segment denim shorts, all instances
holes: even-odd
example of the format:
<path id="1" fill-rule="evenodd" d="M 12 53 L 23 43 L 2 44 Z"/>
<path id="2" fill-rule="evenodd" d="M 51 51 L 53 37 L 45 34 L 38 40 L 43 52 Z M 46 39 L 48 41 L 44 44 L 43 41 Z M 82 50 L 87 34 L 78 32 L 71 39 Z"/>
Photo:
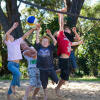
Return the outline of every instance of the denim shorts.
<path id="1" fill-rule="evenodd" d="M 41 86 L 40 76 L 40 72 L 38 68 L 36 67 L 30 67 L 32 68 L 28 68 L 29 79 L 30 81 L 30 85 L 35 87 L 40 88 Z"/>

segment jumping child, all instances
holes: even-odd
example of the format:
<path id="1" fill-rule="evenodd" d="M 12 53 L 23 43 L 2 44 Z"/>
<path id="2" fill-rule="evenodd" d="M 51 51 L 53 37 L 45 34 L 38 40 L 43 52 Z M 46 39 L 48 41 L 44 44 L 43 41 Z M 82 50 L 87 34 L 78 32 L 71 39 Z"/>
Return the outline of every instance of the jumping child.
<path id="1" fill-rule="evenodd" d="M 52 81 L 54 81 L 57 85 L 58 81 L 58 78 L 54 69 L 53 60 L 53 51 L 55 47 L 55 46 L 57 43 L 56 39 L 54 38 L 50 31 L 50 30 L 47 29 L 46 31 L 48 35 L 52 38 L 53 42 L 53 44 L 50 44 L 50 40 L 48 36 L 43 36 L 40 40 L 39 37 L 39 31 L 37 32 L 36 37 L 36 42 L 37 56 L 37 67 L 39 68 L 40 72 L 40 79 L 42 83 L 42 85 L 44 92 L 44 100 L 47 100 L 47 92 L 48 78 L 50 77 Z"/>
<path id="2" fill-rule="evenodd" d="M 36 87 L 34 91 L 33 98 L 33 99 L 38 100 L 38 97 L 37 99 L 36 95 L 39 91 L 41 86 L 40 76 L 40 72 L 38 68 L 36 67 L 37 61 L 37 52 L 34 47 L 29 47 L 27 43 L 26 42 L 22 42 L 24 43 L 21 43 L 21 47 L 24 52 L 23 51 L 23 56 L 24 56 L 28 63 L 28 72 L 30 81 L 30 85 L 26 88 L 25 94 L 23 98 L 23 100 L 27 100 L 29 93 L 30 92 L 31 92 L 33 87 Z"/>
<path id="3" fill-rule="evenodd" d="M 12 31 L 16 29 L 18 26 L 19 25 L 18 22 L 15 22 L 11 28 L 6 32 L 6 36 L 4 41 L 7 46 L 8 56 L 8 70 L 12 73 L 13 77 L 12 81 L 10 85 L 10 87 L 7 94 L 7 100 L 10 100 L 10 96 L 13 92 L 14 95 L 16 91 L 15 92 L 15 88 L 16 86 L 20 86 L 20 78 L 21 74 L 19 70 L 19 62 L 22 58 L 22 56 L 20 46 L 21 42 L 27 37 L 35 30 L 36 30 L 36 28 L 34 29 L 29 30 L 28 32 L 24 34 L 21 38 L 15 40 L 13 36 L 11 35 Z"/>
<path id="4" fill-rule="evenodd" d="M 60 95 L 60 90 L 61 86 L 66 82 L 64 81 L 68 81 L 69 80 L 70 68 L 70 64 L 71 66 L 70 61 L 70 59 L 69 59 L 71 52 L 71 46 L 73 46 L 78 45 L 83 43 L 83 41 L 73 42 L 72 42 L 66 37 L 65 32 L 69 32 L 71 30 L 69 29 L 68 28 L 64 23 L 64 29 L 63 27 L 61 27 L 60 28 L 59 32 L 56 32 L 57 40 L 58 45 L 57 54 L 59 57 L 59 67 L 61 70 L 60 74 L 61 73 L 60 75 L 61 79 L 58 84 L 56 88 L 55 87 L 56 93 L 59 97 Z M 63 26 L 62 23 L 61 26 L 62 26 Z"/>
<path id="5" fill-rule="evenodd" d="M 80 41 L 80 37 L 77 32 L 76 29 L 76 27 L 73 27 L 72 30 L 67 26 L 66 27 L 66 33 L 64 30 L 64 33 L 69 40 L 69 41 L 74 42 L 76 40 Z M 76 60 L 74 52 L 73 48 L 74 50 L 74 46 L 72 46 L 71 51 L 70 57 L 72 70 L 73 70 L 74 72 L 77 67 Z M 59 18 L 59 24 L 60 30 L 63 30 L 64 26 L 64 24 L 67 24 L 65 23 L 64 22 L 64 15 L 62 14 L 58 14 Z M 64 9 L 62 9 L 60 10 L 64 12 L 68 10 L 66 8 L 62 8 Z"/>

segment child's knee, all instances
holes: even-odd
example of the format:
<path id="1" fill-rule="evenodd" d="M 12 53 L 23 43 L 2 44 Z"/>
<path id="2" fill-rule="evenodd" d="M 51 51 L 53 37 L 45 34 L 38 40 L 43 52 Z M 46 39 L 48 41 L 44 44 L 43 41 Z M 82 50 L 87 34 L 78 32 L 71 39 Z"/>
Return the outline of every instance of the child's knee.
<path id="1" fill-rule="evenodd" d="M 21 77 L 21 72 L 18 72 L 17 75 L 19 77 Z"/>
<path id="2" fill-rule="evenodd" d="M 42 85 L 43 89 L 46 89 L 47 88 L 47 84 L 49 83 L 44 83 L 43 81 Z"/>
<path id="3" fill-rule="evenodd" d="M 14 75 L 19 78 L 21 77 L 21 73 L 19 72 L 15 72 Z"/>

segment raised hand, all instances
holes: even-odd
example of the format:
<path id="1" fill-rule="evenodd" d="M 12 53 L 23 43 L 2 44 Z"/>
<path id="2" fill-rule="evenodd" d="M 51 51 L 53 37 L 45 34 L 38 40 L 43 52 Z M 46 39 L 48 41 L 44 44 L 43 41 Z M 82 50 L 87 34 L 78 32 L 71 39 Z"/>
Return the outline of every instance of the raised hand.
<path id="1" fill-rule="evenodd" d="M 83 40 L 82 40 L 78 42 L 80 43 L 78 44 L 83 44 Z"/>
<path id="2" fill-rule="evenodd" d="M 75 34 L 76 31 L 76 27 L 73 27 L 72 30 Z"/>
<path id="3" fill-rule="evenodd" d="M 62 8 L 61 10 L 62 12 L 66 12 L 67 10 L 67 8 Z"/>
<path id="4" fill-rule="evenodd" d="M 48 29 L 46 29 L 46 33 L 49 35 L 51 35 L 51 31 Z"/>
<path id="5" fill-rule="evenodd" d="M 14 29 L 18 27 L 19 23 L 18 22 L 14 22 L 13 26 L 12 26 Z"/>
<path id="6" fill-rule="evenodd" d="M 39 30 L 40 28 L 40 24 L 36 24 L 36 30 Z"/>

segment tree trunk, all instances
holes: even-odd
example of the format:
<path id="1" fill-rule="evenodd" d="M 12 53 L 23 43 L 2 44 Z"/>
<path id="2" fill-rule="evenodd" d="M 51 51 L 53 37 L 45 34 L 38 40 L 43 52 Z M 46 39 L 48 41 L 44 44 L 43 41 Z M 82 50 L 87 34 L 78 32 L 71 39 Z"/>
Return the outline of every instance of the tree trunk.
<path id="1" fill-rule="evenodd" d="M 4 46 L 2 40 L 3 42 L 2 37 L 2 31 L 1 33 L 2 28 L 1 30 L 2 27 L 0 25 L 0 52 L 2 64 L 2 67 L 0 69 L 0 76 L 3 76 L 5 74 L 9 74 L 9 72 L 7 68 L 7 53 L 5 48 L 4 50 Z"/>
<path id="2" fill-rule="evenodd" d="M 72 0 L 72 3 L 71 0 L 69 1 L 70 0 L 66 0 L 67 5 L 66 3 L 67 7 L 68 10 L 66 10 L 70 13 L 77 15 L 79 15 L 84 2 L 84 0 Z M 76 26 L 78 18 L 78 16 L 74 16 L 68 15 L 67 25 L 70 27 Z"/>
<path id="3" fill-rule="evenodd" d="M 23 35 L 23 31 L 21 25 L 20 19 L 20 15 L 18 11 L 17 2 L 17 0 L 5 0 L 6 4 L 6 8 L 7 14 L 5 15 L 0 5 L 0 23 L 2 26 L 4 32 L 6 33 L 10 27 L 11 27 L 13 23 L 17 21 L 18 23 L 19 21 L 19 25 L 16 30 L 11 33 L 14 37 L 16 39 L 22 36 Z M 2 38 L 1 31 L 0 33 L 0 50 L 2 61 L 2 68 L 0 70 L 0 75 L 8 74 L 9 72 L 7 69 L 7 53 L 6 49 L 3 48 Z"/>
<path id="4" fill-rule="evenodd" d="M 22 36 L 23 34 L 23 33 L 20 20 L 20 13 L 18 11 L 17 0 L 6 0 L 6 7 L 8 16 L 8 20 L 9 20 L 11 27 L 14 22 L 19 22 L 19 27 L 18 25 L 17 29 L 14 29 L 16 30 L 12 32 L 12 35 L 16 38 L 18 38 Z"/>

